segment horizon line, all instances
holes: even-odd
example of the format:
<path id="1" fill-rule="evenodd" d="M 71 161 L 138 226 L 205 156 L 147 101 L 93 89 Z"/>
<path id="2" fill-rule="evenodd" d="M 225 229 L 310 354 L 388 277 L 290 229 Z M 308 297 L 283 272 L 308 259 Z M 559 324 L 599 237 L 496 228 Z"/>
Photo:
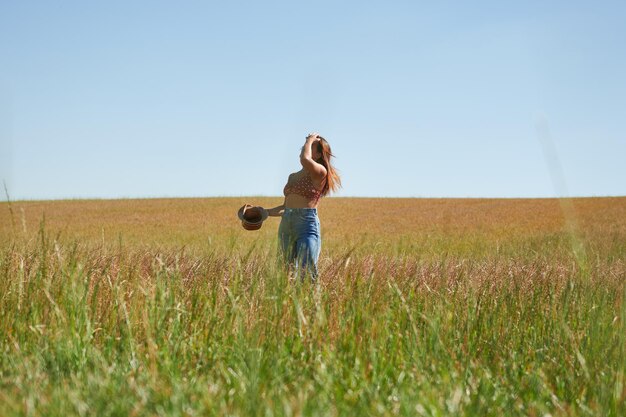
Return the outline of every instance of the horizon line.
<path id="1" fill-rule="evenodd" d="M 70 197 L 48 198 L 32 198 L 8 199 L 5 197 L 0 203 L 41 202 L 85 201 L 104 201 L 127 200 L 171 200 L 178 199 L 182 200 L 187 199 L 225 199 L 248 198 L 270 198 L 283 199 L 285 196 L 259 195 L 250 194 L 252 195 L 225 195 L 203 196 L 145 196 L 141 197 L 137 196 L 123 197 Z M 477 200 L 532 200 L 541 199 L 545 200 L 552 199 L 556 200 L 561 199 L 626 198 L 626 195 L 585 195 L 563 196 L 372 196 L 348 195 L 346 196 L 332 196 L 324 198 L 339 199 L 422 199 Z"/>

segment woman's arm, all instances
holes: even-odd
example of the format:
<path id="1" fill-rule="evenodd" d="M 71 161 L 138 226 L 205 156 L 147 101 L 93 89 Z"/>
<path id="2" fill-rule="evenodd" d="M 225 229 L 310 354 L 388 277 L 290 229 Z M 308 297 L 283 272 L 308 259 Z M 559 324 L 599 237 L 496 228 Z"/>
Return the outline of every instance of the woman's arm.
<path id="1" fill-rule="evenodd" d="M 314 176 L 320 179 L 324 178 L 327 173 L 326 168 L 321 164 L 313 160 L 312 155 L 312 146 L 320 140 L 317 134 L 314 133 L 307 136 L 306 140 L 301 152 L 300 157 L 300 161 L 304 169 Z"/>
<path id="2" fill-rule="evenodd" d="M 283 201 L 283 204 L 275 207 L 266 209 L 268 213 L 269 216 L 279 217 L 282 216 L 283 212 L 285 208 L 285 204 Z"/>

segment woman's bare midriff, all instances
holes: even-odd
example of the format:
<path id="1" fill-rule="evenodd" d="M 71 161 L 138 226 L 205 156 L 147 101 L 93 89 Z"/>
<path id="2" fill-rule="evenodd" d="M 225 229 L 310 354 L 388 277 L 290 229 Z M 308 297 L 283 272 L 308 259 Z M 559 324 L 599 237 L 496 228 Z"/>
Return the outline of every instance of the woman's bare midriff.
<path id="1" fill-rule="evenodd" d="M 285 208 L 317 208 L 318 203 L 310 200 L 300 195 L 296 194 L 288 194 L 285 199 Z"/>

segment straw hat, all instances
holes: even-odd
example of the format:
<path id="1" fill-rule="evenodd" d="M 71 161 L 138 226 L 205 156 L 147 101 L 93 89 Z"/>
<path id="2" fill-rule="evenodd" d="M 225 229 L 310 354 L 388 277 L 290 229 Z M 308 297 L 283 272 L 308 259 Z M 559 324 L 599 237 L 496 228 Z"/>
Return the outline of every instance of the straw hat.
<path id="1" fill-rule="evenodd" d="M 249 204 L 246 204 L 240 208 L 238 212 L 238 216 L 242 223 L 243 228 L 250 231 L 257 230 L 261 228 L 263 222 L 267 219 L 268 215 L 267 210 L 262 207 L 258 206 L 253 206 Z"/>

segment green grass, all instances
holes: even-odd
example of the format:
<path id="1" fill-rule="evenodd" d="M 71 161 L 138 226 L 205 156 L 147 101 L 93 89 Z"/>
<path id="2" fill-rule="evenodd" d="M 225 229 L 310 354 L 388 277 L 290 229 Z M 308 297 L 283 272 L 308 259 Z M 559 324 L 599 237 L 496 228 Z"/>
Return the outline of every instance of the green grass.
<path id="1" fill-rule="evenodd" d="M 531 239 L 506 239 L 500 251 L 492 251 L 494 241 L 470 235 L 449 246 L 444 233 L 416 242 L 386 237 L 382 244 L 366 237 L 345 248 L 333 242 L 320 262 L 322 277 L 320 285 L 292 283 L 275 260 L 275 240 L 231 241 L 225 238 L 202 249 L 166 248 L 67 238 L 61 239 L 43 226 L 36 235 L 8 239 L 0 251 L 0 415 L 197 416 L 396 415 L 423 416 L 621 416 L 626 415 L 626 267 L 622 241 L 608 235 L 604 243 L 586 244 L 583 256 L 574 254 L 569 236 L 550 233 Z"/>

